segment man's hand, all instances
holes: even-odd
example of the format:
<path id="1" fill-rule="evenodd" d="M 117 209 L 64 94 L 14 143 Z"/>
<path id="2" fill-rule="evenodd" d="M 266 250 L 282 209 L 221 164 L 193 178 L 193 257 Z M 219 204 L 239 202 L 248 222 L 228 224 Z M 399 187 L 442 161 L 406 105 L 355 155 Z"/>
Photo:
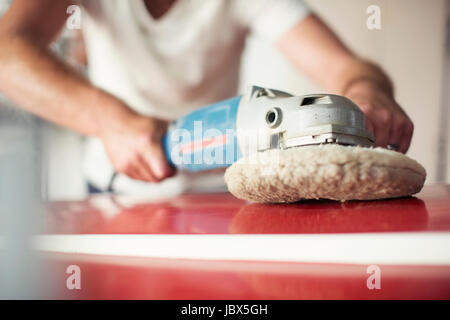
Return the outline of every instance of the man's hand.
<path id="1" fill-rule="evenodd" d="M 112 121 L 109 119 L 100 130 L 99 136 L 103 143 L 107 153 L 116 171 L 124 174 L 134 179 L 152 182 L 158 182 L 174 174 L 174 170 L 168 163 L 162 147 L 162 139 L 167 127 L 167 122 L 135 114 L 131 114 Z"/>
<path id="2" fill-rule="evenodd" d="M 366 118 L 366 125 L 368 130 L 374 133 L 375 139 L 375 146 L 386 147 L 389 145 L 397 146 L 399 152 L 406 153 L 410 145 L 414 127 L 412 122 L 400 106 L 396 102 L 392 96 L 384 90 L 375 84 L 368 81 L 359 81 L 348 88 L 344 94 L 360 107 L 365 114 Z"/>

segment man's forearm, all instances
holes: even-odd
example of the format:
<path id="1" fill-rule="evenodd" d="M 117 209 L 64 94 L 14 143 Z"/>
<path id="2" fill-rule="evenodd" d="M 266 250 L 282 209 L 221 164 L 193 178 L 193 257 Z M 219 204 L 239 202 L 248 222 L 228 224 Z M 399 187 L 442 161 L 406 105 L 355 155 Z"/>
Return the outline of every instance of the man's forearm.
<path id="1" fill-rule="evenodd" d="M 331 82 L 334 87 L 332 90 L 342 95 L 346 95 L 352 88 L 354 86 L 358 85 L 363 82 L 369 83 L 376 86 L 387 94 L 392 97 L 394 96 L 394 89 L 391 81 L 381 68 L 370 62 L 358 58 L 354 58 L 344 63 L 343 62 L 339 72 L 336 73 L 334 81 Z"/>
<path id="2" fill-rule="evenodd" d="M 277 46 L 289 59 L 296 66 L 322 87 L 329 92 L 344 95 L 349 88 L 354 84 L 361 81 L 372 82 L 392 96 L 392 85 L 389 79 L 379 67 L 357 57 L 346 47 L 329 27 L 315 15 L 312 14 L 300 22 L 278 40 Z"/>
<path id="3" fill-rule="evenodd" d="M 14 102 L 21 107 L 41 117 L 86 135 L 98 135 L 101 128 L 101 123 L 109 119 L 116 119 L 133 115 L 133 112 L 117 99 L 105 92 L 93 86 L 86 80 L 57 58 L 46 48 L 41 47 L 25 36 L 1 36 L 0 41 L 0 90 Z"/>

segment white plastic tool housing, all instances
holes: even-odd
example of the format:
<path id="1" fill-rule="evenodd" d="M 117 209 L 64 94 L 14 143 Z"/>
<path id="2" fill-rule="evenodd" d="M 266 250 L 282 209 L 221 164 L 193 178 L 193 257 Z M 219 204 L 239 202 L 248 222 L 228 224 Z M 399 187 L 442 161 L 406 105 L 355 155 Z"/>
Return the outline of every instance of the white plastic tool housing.
<path id="1" fill-rule="evenodd" d="M 319 94 L 300 96 L 296 96 L 280 91 L 252 86 L 242 98 L 238 109 L 236 123 L 239 148 L 244 156 L 260 151 L 265 151 L 271 149 L 284 149 L 301 146 L 334 143 L 345 145 L 358 145 L 364 147 L 373 147 L 373 134 L 365 129 L 365 117 L 362 111 L 350 100 L 342 96 L 327 94 Z"/>

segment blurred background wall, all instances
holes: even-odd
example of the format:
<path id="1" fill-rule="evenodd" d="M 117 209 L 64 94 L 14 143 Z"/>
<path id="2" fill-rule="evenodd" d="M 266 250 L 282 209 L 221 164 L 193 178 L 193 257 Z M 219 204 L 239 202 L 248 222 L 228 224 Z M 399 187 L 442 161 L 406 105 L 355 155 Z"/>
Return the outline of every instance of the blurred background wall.
<path id="1" fill-rule="evenodd" d="M 450 121 L 448 110 L 448 84 L 443 84 L 449 74 L 449 66 L 446 62 L 446 44 L 445 35 L 448 5 L 449 1 L 445 0 L 308 0 L 310 5 L 342 38 L 347 45 L 357 53 L 378 63 L 392 76 L 395 85 L 397 99 L 415 123 L 415 130 L 412 144 L 408 154 L 424 165 L 428 173 L 427 183 L 442 181 L 450 182 L 450 172 L 449 168 L 450 151 L 448 147 L 450 135 L 447 125 Z M 44 189 L 47 197 L 53 199 L 81 198 L 86 194 L 81 172 L 82 138 L 75 134 L 44 122 L 42 126 L 42 134 L 44 153 Z M 273 48 L 256 38 L 250 37 L 243 59 L 240 88 L 242 92 L 246 86 L 253 84 L 282 89 L 297 94 L 313 93 L 322 91 L 301 74 Z M 374 4 L 381 8 L 381 30 L 370 30 L 366 27 L 367 7 Z"/>

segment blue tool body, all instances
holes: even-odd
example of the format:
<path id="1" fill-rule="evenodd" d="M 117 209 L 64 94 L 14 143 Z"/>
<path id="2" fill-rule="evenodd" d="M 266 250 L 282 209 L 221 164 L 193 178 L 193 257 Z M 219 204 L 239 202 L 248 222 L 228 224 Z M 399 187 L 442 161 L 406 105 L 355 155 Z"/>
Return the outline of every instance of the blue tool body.
<path id="1" fill-rule="evenodd" d="M 169 127 L 168 131 L 164 137 L 163 142 L 165 153 L 170 164 L 179 169 L 191 171 L 202 171 L 227 167 L 242 157 L 241 153 L 238 146 L 236 134 L 236 123 L 237 111 L 242 97 L 238 96 L 227 100 L 215 103 L 197 110 L 173 122 Z"/>

